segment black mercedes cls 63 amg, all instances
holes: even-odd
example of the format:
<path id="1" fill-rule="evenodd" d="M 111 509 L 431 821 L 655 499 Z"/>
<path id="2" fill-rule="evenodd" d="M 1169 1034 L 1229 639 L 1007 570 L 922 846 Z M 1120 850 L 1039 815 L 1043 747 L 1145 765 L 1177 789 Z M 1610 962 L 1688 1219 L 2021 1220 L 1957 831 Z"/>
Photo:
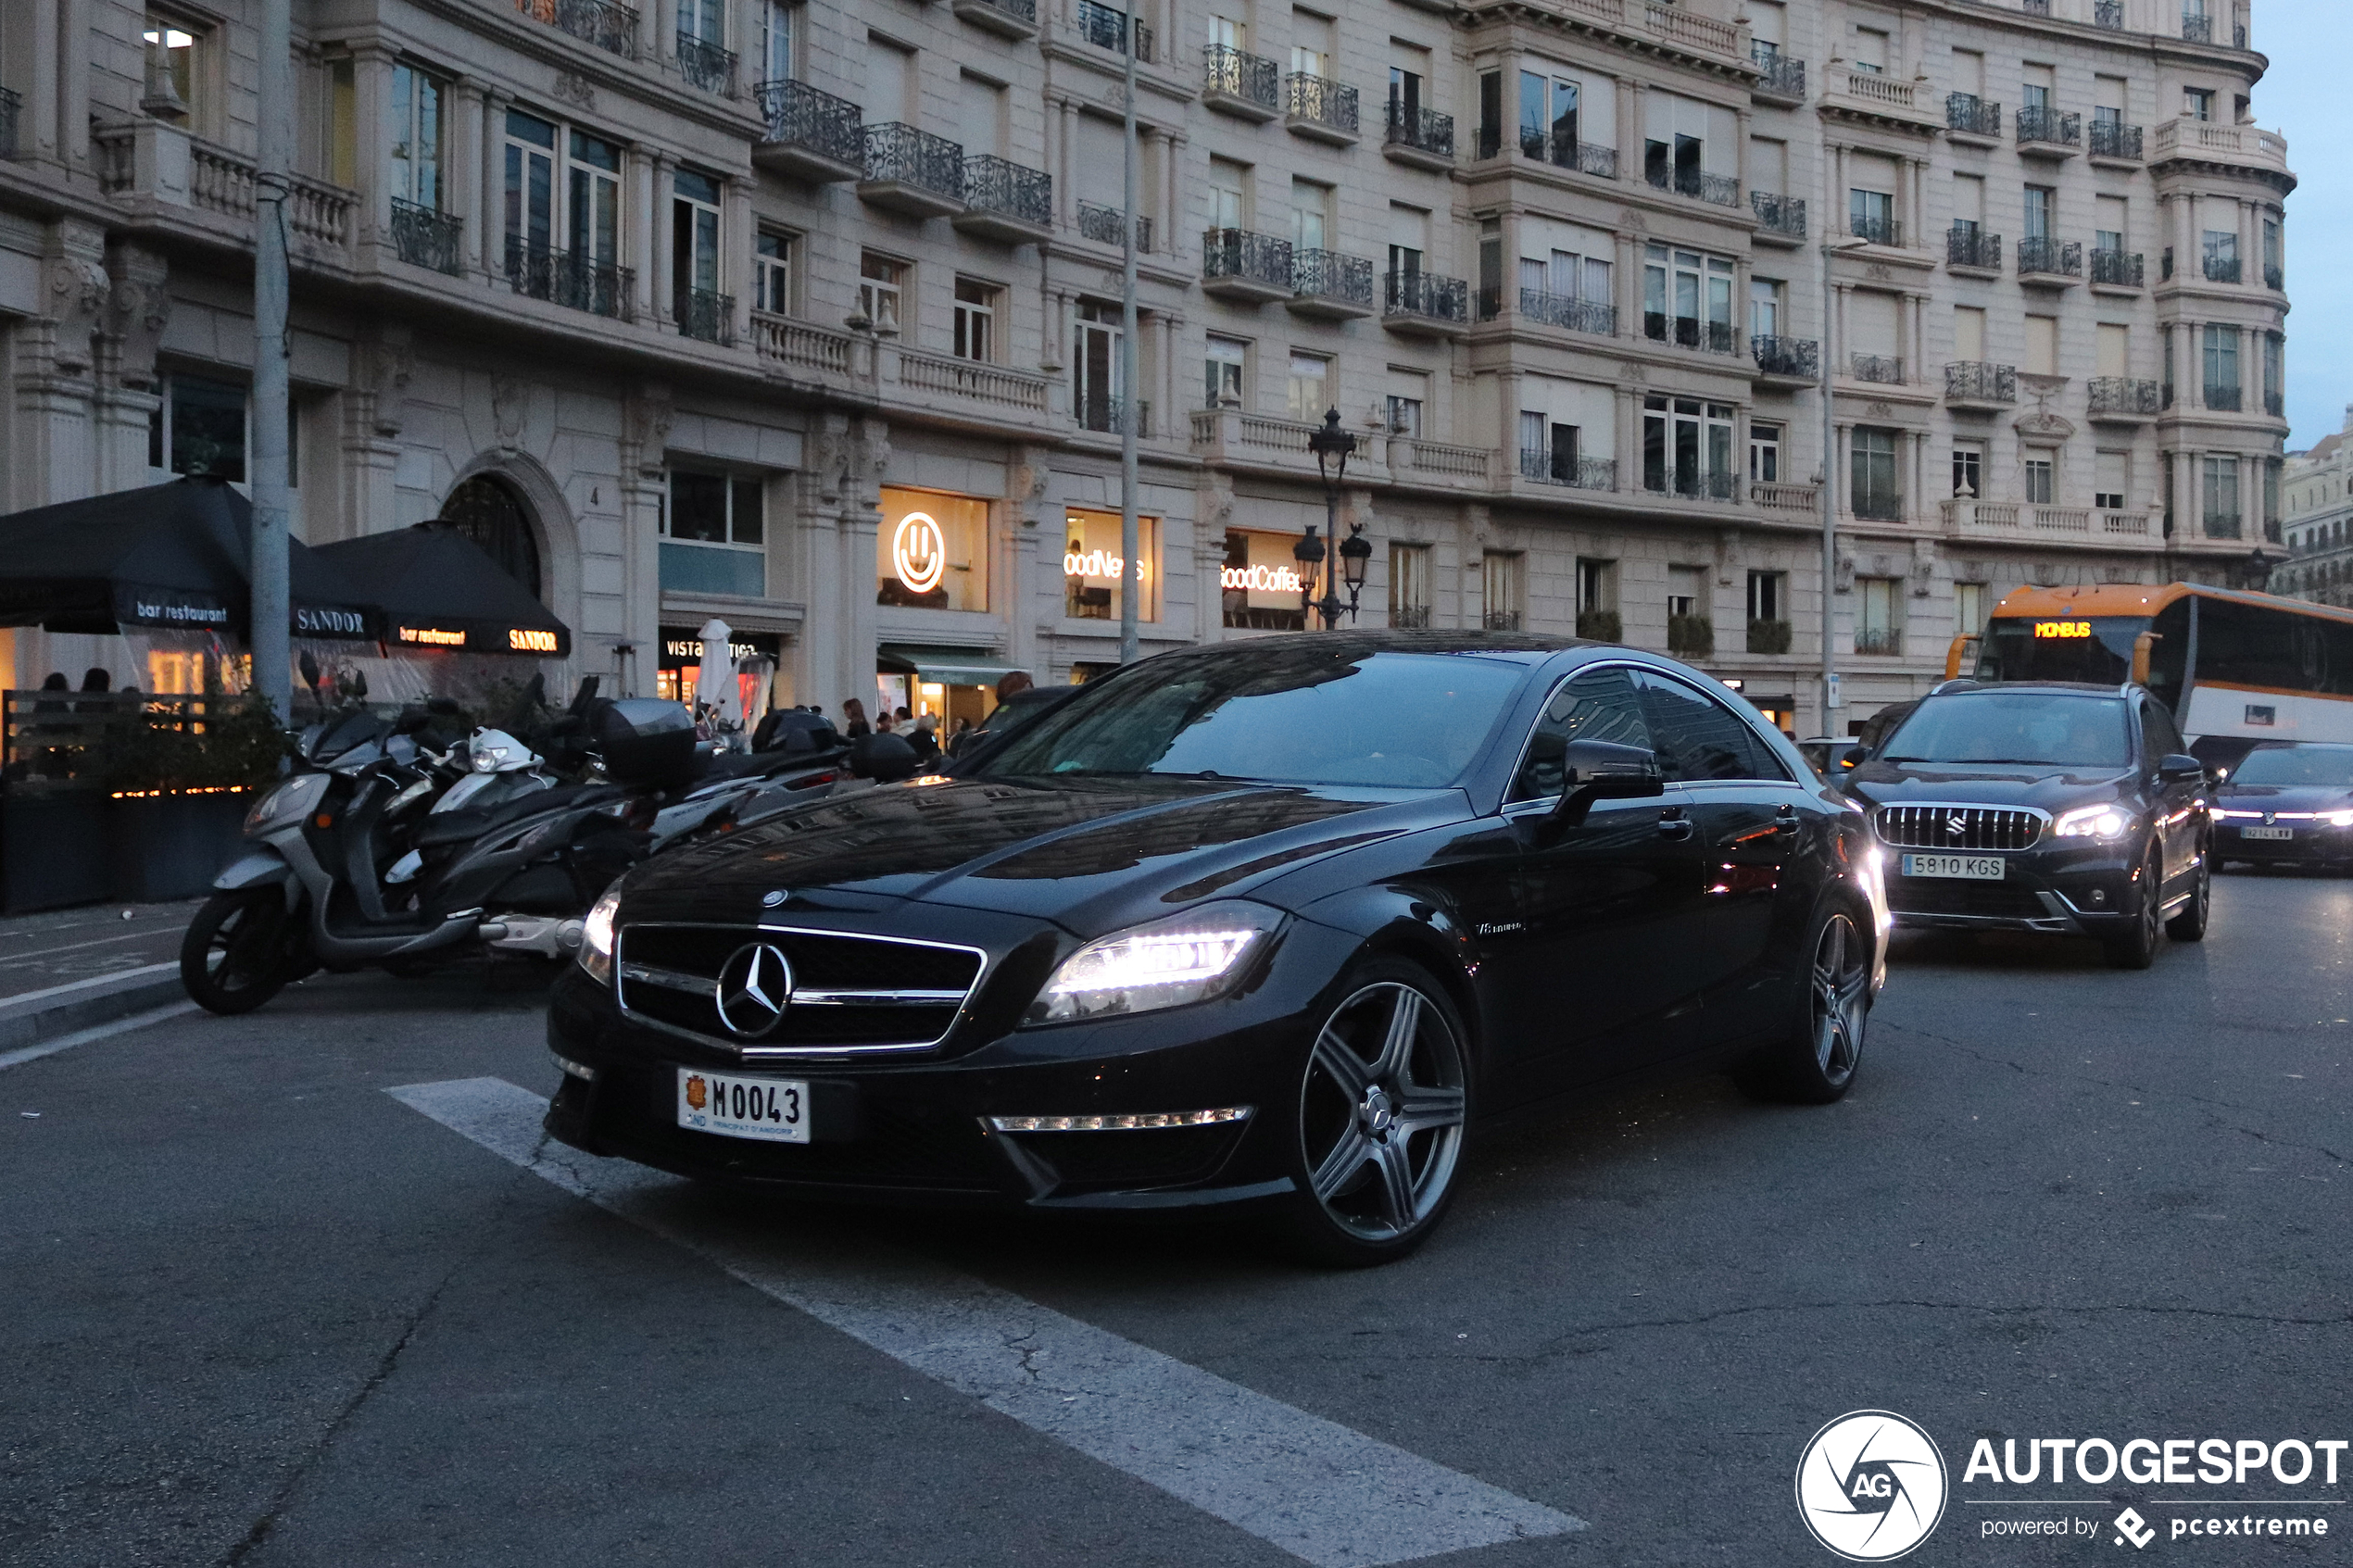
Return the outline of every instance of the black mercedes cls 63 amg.
<path id="1" fill-rule="evenodd" d="M 1863 814 L 1816 778 L 1789 742 L 1718 684 L 1673 661 L 1629 649 L 1533 636 L 1344 632 L 1263 639 L 1166 654 L 1102 677 L 959 776 L 928 776 L 797 809 L 726 839 L 647 862 L 613 886 L 590 913 L 579 964 L 556 987 L 548 1035 L 564 1076 L 547 1124 L 565 1143 L 698 1177 L 786 1192 L 1089 1210 L 1271 1210 L 1315 1257 L 1377 1263 L 1418 1245 L 1445 1212 L 1467 1144 L 1488 1114 L 1640 1073 L 1728 1066 L 1755 1095 L 1825 1103 L 1850 1085 L 1883 966 L 1885 915 L 1879 863 Z"/>
<path id="2" fill-rule="evenodd" d="M 1888 897 L 1898 926 L 2026 930 L 2097 937 L 2118 967 L 2146 968 L 2158 947 L 2160 925 L 2177 940 L 2198 941 L 2208 922 L 2214 851 L 2208 782 L 2164 703 L 2144 688 L 2052 682 L 1982 683 L 1954 680 L 1937 687 L 1843 780 L 1842 787 L 1868 809 L 1886 859 Z"/>

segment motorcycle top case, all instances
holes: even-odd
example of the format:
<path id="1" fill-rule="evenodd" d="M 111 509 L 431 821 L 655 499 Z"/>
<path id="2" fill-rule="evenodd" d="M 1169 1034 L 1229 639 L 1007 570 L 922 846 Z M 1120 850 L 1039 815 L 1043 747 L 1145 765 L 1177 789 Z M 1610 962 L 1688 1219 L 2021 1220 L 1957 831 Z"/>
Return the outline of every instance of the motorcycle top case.
<path id="1" fill-rule="evenodd" d="M 608 778 L 623 784 L 666 787 L 689 782 L 698 772 L 697 739 L 693 721 L 681 705 L 659 698 L 625 698 L 605 704 L 597 722 L 597 732 Z"/>

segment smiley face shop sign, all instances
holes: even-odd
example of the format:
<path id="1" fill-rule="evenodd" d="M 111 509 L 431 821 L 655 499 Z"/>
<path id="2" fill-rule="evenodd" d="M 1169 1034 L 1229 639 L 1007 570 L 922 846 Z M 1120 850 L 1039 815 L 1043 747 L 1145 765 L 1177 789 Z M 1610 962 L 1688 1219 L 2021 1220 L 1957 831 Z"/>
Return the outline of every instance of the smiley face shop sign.
<path id="1" fill-rule="evenodd" d="M 927 513 L 920 510 L 908 512 L 895 527 L 890 545 L 893 570 L 900 583 L 912 595 L 926 596 L 937 588 L 946 568 L 946 542 L 938 522 Z"/>
<path id="2" fill-rule="evenodd" d="M 959 610 L 987 610 L 989 551 L 988 502 L 976 497 L 885 487 L 881 493 L 882 513 L 876 538 L 877 603 L 887 606 Z"/>

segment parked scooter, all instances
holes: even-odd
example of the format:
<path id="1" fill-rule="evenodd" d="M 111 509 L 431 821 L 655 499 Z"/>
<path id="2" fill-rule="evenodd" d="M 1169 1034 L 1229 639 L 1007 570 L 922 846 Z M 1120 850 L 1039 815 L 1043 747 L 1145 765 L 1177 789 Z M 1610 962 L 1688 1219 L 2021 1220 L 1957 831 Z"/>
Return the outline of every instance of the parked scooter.
<path id="1" fill-rule="evenodd" d="M 639 699 L 598 704 L 593 711 L 596 764 L 607 783 L 535 790 L 486 810 L 427 814 L 407 848 L 422 852 L 413 885 L 388 881 L 384 812 L 416 785 L 396 732 L 320 754 L 322 767 L 291 775 L 254 805 L 244 830 L 252 850 L 221 874 L 182 942 L 181 975 L 191 997 L 216 1013 L 251 1011 L 312 965 L 344 972 L 372 965 L 404 970 L 477 944 L 556 957 L 576 937 L 580 918 L 610 882 L 649 851 L 650 834 L 627 821 L 649 798 L 689 784 L 699 765 L 692 722 L 674 703 Z"/>

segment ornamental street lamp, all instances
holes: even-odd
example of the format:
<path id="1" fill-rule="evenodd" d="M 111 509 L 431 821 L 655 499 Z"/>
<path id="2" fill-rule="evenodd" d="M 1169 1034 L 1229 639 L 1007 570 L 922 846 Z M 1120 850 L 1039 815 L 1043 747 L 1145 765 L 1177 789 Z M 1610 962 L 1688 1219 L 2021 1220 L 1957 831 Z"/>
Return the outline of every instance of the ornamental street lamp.
<path id="1" fill-rule="evenodd" d="M 1365 536 L 1362 523 L 1353 523 L 1350 537 L 1339 546 L 1343 580 L 1348 591 L 1348 612 L 1352 621 L 1357 618 L 1360 595 L 1365 580 L 1373 546 Z"/>
<path id="2" fill-rule="evenodd" d="M 1312 524 L 1294 554 L 1302 565 L 1302 608 L 1319 613 L 1326 630 L 1334 629 L 1343 612 L 1353 617 L 1364 577 L 1364 560 L 1370 556 L 1370 546 L 1355 536 L 1362 532 L 1360 524 L 1347 544 L 1340 546 L 1340 563 L 1351 596 L 1344 605 L 1338 596 L 1338 581 L 1329 583 L 1319 600 L 1315 594 L 1326 558 L 1326 547 Z M 1357 448 L 1357 436 L 1342 429 L 1338 409 L 1329 408 L 1323 422 L 1308 436 L 1308 448 L 1315 456 L 1325 489 L 1327 506 L 1326 534 L 1338 541 L 1337 504 L 1348 460 Z M 1361 558 L 1352 552 L 1352 546 L 1362 550 Z"/>

